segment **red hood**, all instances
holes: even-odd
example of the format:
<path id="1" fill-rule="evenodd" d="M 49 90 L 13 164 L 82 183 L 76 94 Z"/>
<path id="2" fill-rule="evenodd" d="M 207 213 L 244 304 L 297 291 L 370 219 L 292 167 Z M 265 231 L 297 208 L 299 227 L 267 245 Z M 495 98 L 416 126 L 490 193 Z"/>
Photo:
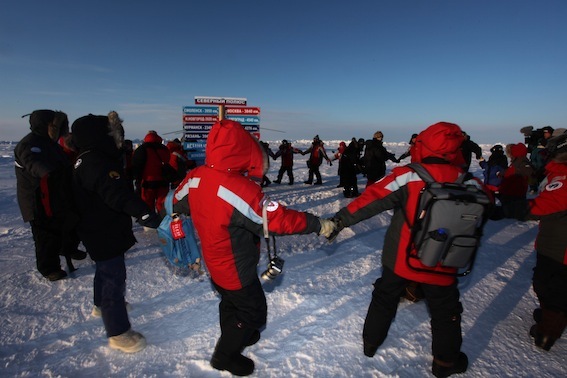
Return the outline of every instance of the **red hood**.
<path id="1" fill-rule="evenodd" d="M 464 138 L 462 131 L 458 125 L 445 122 L 440 122 L 430 126 L 419 134 L 416 139 L 415 143 L 410 150 L 412 158 L 412 162 L 420 162 L 427 157 L 439 157 L 451 162 L 453 162 L 457 156 L 459 150 Z"/>
<path id="2" fill-rule="evenodd" d="M 527 147 L 522 143 L 517 143 L 519 144 L 515 144 L 511 145 L 510 150 L 510 154 L 512 158 L 519 158 L 526 157 L 527 155 Z"/>
<path id="3" fill-rule="evenodd" d="M 145 136 L 143 141 L 146 143 L 162 143 L 162 139 L 158 134 L 154 132 L 150 132 Z"/>
<path id="4" fill-rule="evenodd" d="M 212 128 L 207 138 L 206 151 L 206 165 L 216 170 L 231 172 L 236 172 L 261 179 L 269 167 L 269 162 L 264 150 L 256 139 L 237 122 L 229 120 L 223 120 L 216 123 Z"/>

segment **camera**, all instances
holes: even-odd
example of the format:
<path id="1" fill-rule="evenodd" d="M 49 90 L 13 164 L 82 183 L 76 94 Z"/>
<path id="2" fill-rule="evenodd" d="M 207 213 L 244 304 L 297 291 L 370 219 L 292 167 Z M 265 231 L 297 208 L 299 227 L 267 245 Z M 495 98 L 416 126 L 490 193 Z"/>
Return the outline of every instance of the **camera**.
<path id="1" fill-rule="evenodd" d="M 530 151 L 534 149 L 538 144 L 539 140 L 543 138 L 544 137 L 543 130 L 544 129 L 535 129 L 535 131 L 533 126 L 527 126 L 520 129 L 520 132 L 524 134 L 525 142 L 524 142 L 527 146 Z"/>
<path id="2" fill-rule="evenodd" d="M 266 280 L 267 281 L 275 279 L 277 276 L 281 274 L 283 270 L 284 260 L 276 256 L 269 261 L 268 267 L 261 275 L 262 279 Z"/>

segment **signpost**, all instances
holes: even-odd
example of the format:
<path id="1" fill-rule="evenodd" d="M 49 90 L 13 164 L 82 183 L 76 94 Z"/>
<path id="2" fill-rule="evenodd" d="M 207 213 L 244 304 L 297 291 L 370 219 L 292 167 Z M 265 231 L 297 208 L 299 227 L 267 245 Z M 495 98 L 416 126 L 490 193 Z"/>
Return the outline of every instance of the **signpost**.
<path id="1" fill-rule="evenodd" d="M 227 119 L 233 120 L 239 122 L 248 131 L 257 138 L 260 139 L 260 107 L 247 107 L 247 98 L 217 97 L 213 97 L 195 96 L 195 105 L 183 107 L 184 150 L 186 150 L 188 158 L 196 161 L 197 165 L 203 165 L 205 158 L 206 139 L 211 128 L 218 120 Z"/>

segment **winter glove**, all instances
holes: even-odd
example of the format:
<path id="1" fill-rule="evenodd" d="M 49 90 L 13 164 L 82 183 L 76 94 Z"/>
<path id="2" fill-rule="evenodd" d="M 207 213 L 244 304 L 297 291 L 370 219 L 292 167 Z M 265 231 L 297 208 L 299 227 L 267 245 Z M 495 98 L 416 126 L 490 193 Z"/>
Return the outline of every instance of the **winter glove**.
<path id="1" fill-rule="evenodd" d="M 328 239 L 335 229 L 335 223 L 332 221 L 327 219 L 323 219 L 319 219 L 321 226 L 321 228 L 318 235 L 321 235 L 326 237 Z"/>
<path id="2" fill-rule="evenodd" d="M 157 229 L 161 223 L 161 219 L 158 214 L 155 213 L 155 212 L 151 212 L 144 215 L 137 219 L 137 223 L 138 223 L 144 227 L 148 227 L 150 228 Z"/>
<path id="3" fill-rule="evenodd" d="M 326 236 L 329 242 L 329 243 L 333 242 L 338 235 L 341 230 L 345 227 L 341 219 L 339 218 L 335 218 L 333 217 L 328 220 L 333 222 L 334 226 L 333 230 L 329 236 Z"/>

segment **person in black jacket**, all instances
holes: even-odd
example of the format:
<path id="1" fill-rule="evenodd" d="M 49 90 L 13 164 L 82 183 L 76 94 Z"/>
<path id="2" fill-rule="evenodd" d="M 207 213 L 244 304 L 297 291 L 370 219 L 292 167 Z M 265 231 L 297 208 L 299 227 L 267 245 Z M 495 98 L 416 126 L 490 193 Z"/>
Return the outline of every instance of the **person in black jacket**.
<path id="1" fill-rule="evenodd" d="M 111 348 L 130 353 L 136 352 L 144 348 L 146 344 L 144 336 L 132 330 L 128 317 L 124 296 L 126 279 L 125 252 L 135 244 L 136 240 L 132 231 L 132 216 L 144 227 L 157 228 L 160 222 L 159 216 L 136 195 L 123 173 L 121 153 L 109 133 L 109 120 L 107 116 L 96 116 L 91 114 L 77 119 L 72 126 L 72 137 L 79 153 L 74 167 L 73 178 L 73 191 L 80 217 L 78 233 L 91 258 L 96 264 L 94 283 L 94 314 L 100 313 L 102 317 Z"/>
<path id="2" fill-rule="evenodd" d="M 379 180 L 386 175 L 386 161 L 390 160 L 394 162 L 400 162 L 396 159 L 395 155 L 387 151 L 383 145 L 383 134 L 380 130 L 373 134 L 373 139 L 366 142 L 366 146 L 363 158 L 364 171 L 368 179 L 367 186 Z"/>
<path id="3" fill-rule="evenodd" d="M 462 155 L 464 159 L 464 165 L 463 167 L 465 172 L 468 172 L 472 159 L 472 154 L 474 153 L 477 160 L 480 160 L 482 157 L 482 148 L 476 143 L 470 139 L 470 135 L 463 131 L 463 135 L 465 138 L 462 145 L 461 144 L 461 149 Z"/>
<path id="4" fill-rule="evenodd" d="M 14 148 L 18 203 L 24 222 L 29 222 L 34 239 L 37 269 L 46 278 L 51 281 L 55 281 L 67 277 L 67 273 L 61 269 L 59 254 L 66 254 L 67 236 L 74 226 L 76 215 L 73 211 L 71 197 L 71 181 L 72 163 L 58 142 L 62 130 L 68 130 L 68 121 L 66 113 L 49 110 L 36 110 L 30 114 L 29 120 L 31 132 L 22 139 Z M 72 258 L 79 259 L 84 259 L 87 255 L 75 249 Z"/>
<path id="5" fill-rule="evenodd" d="M 357 179 L 357 175 L 360 171 L 360 167 L 358 159 L 358 142 L 354 138 L 341 155 L 340 160 L 341 168 L 340 177 L 340 181 L 343 185 L 343 195 L 347 198 L 359 197 L 359 193 Z"/>

